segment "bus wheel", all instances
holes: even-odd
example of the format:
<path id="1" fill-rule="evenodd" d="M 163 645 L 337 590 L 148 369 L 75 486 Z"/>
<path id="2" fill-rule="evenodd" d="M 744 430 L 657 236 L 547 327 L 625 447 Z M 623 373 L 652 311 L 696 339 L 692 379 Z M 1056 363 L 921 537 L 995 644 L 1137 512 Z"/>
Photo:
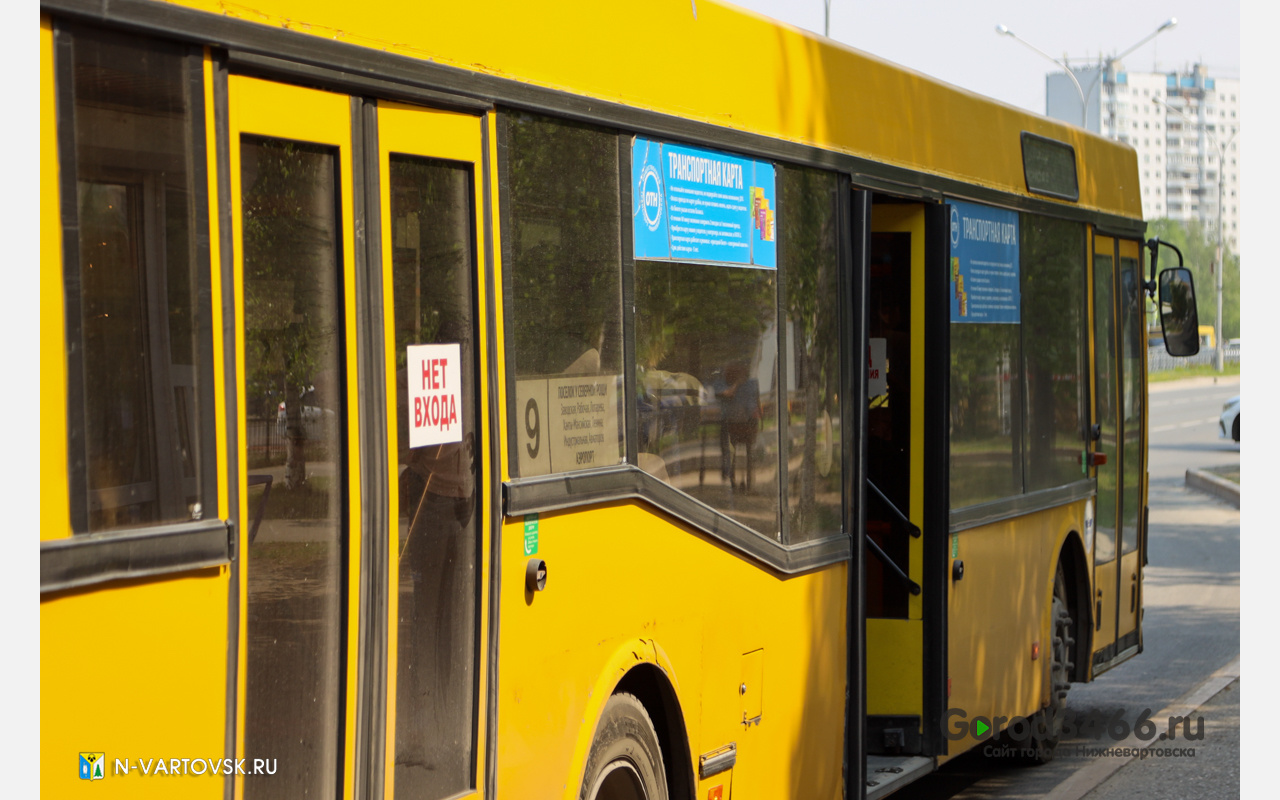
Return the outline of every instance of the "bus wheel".
<path id="1" fill-rule="evenodd" d="M 612 696 L 606 704 L 588 757 L 580 796 L 581 800 L 667 800 L 668 794 L 661 750 L 652 722 L 644 707 L 636 697 L 627 693 L 619 693 Z"/>
<path id="2" fill-rule="evenodd" d="M 1072 620 L 1067 599 L 1066 579 L 1063 567 L 1059 564 L 1055 579 L 1051 613 L 1053 621 L 1050 674 L 1051 687 L 1049 705 L 1038 713 L 1033 721 L 1033 733 L 1032 742 L 1035 747 L 1030 759 L 1035 763 L 1046 763 L 1052 760 L 1061 735 L 1063 716 L 1070 684 L 1069 677 L 1073 666 L 1071 657 L 1075 642 L 1072 636 Z"/>

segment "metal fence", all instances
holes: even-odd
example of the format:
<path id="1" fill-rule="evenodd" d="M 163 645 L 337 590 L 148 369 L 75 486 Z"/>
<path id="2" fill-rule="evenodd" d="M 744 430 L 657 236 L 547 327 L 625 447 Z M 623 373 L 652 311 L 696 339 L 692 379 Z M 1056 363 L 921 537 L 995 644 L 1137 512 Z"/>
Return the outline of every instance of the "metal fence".
<path id="1" fill-rule="evenodd" d="M 1215 350 L 1210 348 L 1202 348 L 1198 355 L 1187 357 L 1176 357 L 1169 355 L 1165 348 L 1161 346 L 1149 348 L 1149 372 L 1154 372 L 1182 367 L 1215 365 Z M 1226 344 L 1224 348 L 1224 363 L 1240 363 L 1240 353 L 1239 344 Z"/>

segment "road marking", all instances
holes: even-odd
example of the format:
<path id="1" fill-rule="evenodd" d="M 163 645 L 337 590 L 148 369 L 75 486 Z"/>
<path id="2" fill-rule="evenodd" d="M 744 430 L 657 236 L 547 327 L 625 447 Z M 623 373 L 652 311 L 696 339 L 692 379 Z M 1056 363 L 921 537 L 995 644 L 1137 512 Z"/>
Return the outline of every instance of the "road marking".
<path id="1" fill-rule="evenodd" d="M 1148 429 L 1151 434 L 1166 432 L 1178 429 L 1193 427 L 1210 423 L 1216 423 L 1221 418 L 1216 416 L 1203 419 L 1159 426 Z"/>
<path id="2" fill-rule="evenodd" d="M 1134 760 L 1136 756 L 1130 758 L 1116 757 L 1104 757 L 1093 760 L 1090 764 L 1077 771 L 1044 796 L 1045 800 L 1079 800 L 1103 783 L 1127 764 Z M 1240 656 L 1236 657 L 1187 693 L 1152 717 L 1154 719 L 1165 719 L 1174 715 L 1187 717 L 1240 677 Z M 1125 741 L 1109 746 L 1115 748 L 1128 748 L 1132 751 L 1143 749 L 1160 740 L 1143 741 L 1131 734 Z"/>

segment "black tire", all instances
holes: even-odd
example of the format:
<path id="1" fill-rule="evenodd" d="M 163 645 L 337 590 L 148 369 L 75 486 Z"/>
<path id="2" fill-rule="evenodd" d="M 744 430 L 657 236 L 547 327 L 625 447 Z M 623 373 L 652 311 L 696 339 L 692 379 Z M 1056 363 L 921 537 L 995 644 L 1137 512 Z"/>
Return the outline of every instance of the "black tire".
<path id="1" fill-rule="evenodd" d="M 580 795 L 581 800 L 669 800 L 661 748 L 654 727 L 644 706 L 634 695 L 619 693 L 610 697 L 601 716 L 587 760 Z"/>
<path id="2" fill-rule="evenodd" d="M 1233 421 L 1231 434 L 1234 442 L 1239 443 L 1240 439 L 1240 418 L 1238 414 L 1237 416 Z"/>
<path id="3" fill-rule="evenodd" d="M 1038 764 L 1047 763 L 1053 759 L 1061 737 L 1062 721 L 1070 685 L 1070 675 L 1073 668 L 1072 657 L 1075 641 L 1072 636 L 1073 622 L 1069 609 L 1065 572 L 1060 562 L 1056 572 L 1051 612 L 1052 624 L 1051 644 L 1049 649 L 1050 667 L 1050 692 L 1049 705 L 1036 714 L 1032 721 L 1033 734 L 1030 741 L 1033 749 L 1029 755 L 1032 762 Z"/>

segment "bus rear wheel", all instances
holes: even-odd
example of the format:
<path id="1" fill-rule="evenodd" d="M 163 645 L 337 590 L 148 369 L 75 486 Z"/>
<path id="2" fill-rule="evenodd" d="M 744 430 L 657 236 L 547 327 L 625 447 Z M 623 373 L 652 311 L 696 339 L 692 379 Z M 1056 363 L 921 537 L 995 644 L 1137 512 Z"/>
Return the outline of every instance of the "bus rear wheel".
<path id="1" fill-rule="evenodd" d="M 1049 705 L 1037 714 L 1033 726 L 1031 761 L 1040 764 L 1052 761 L 1060 739 L 1067 696 L 1070 687 L 1070 676 L 1073 666 L 1071 659 L 1075 641 L 1072 636 L 1073 622 L 1069 609 L 1065 573 L 1060 563 L 1056 572 L 1051 612 L 1052 622 Z"/>
<path id="2" fill-rule="evenodd" d="M 661 750 L 654 727 L 645 708 L 635 696 L 628 693 L 618 693 L 609 698 L 602 715 L 588 757 L 580 796 L 581 800 L 669 800 Z"/>

